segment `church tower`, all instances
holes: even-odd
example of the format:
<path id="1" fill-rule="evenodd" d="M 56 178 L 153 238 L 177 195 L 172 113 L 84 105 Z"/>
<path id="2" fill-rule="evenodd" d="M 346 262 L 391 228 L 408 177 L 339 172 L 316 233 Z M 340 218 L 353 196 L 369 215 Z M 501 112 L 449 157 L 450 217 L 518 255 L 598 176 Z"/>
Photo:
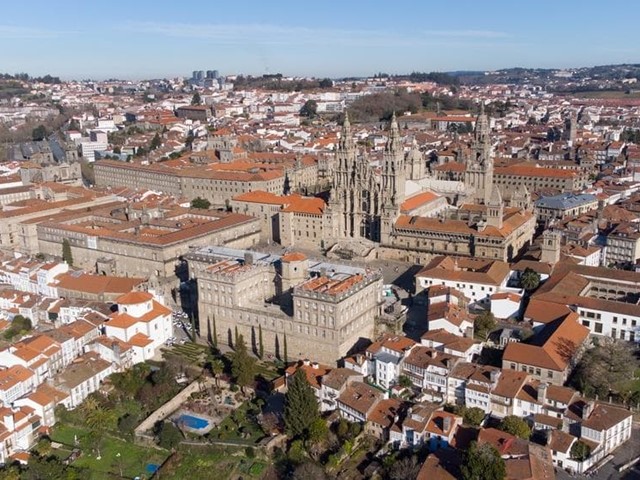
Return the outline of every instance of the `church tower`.
<path id="1" fill-rule="evenodd" d="M 384 204 L 391 206 L 398 207 L 404 202 L 406 177 L 404 161 L 404 154 L 395 113 L 394 111 L 391 120 L 388 139 L 385 148 L 383 156 L 382 187 L 382 194 L 384 198 Z"/>
<path id="2" fill-rule="evenodd" d="M 406 174 L 410 180 L 416 181 L 424 178 L 425 174 L 425 161 L 423 153 L 418 148 L 417 142 L 414 137 L 411 150 L 407 153 L 406 160 Z"/>
<path id="3" fill-rule="evenodd" d="M 400 214 L 400 209 L 405 197 L 405 193 L 406 173 L 404 161 L 404 154 L 395 113 L 394 111 L 391 121 L 388 138 L 383 156 L 383 163 L 381 192 L 383 200 L 383 207 L 380 232 L 380 241 L 388 244 L 394 223 Z"/>
<path id="4" fill-rule="evenodd" d="M 484 103 L 481 103 L 480 112 L 477 118 L 471 148 L 471 153 L 466 162 L 465 179 L 465 187 L 471 187 L 475 190 L 474 199 L 477 203 L 487 204 L 493 189 L 493 161 L 491 147 L 489 119 L 484 110 Z"/>
<path id="5" fill-rule="evenodd" d="M 504 204 L 500 193 L 497 187 L 494 187 L 492 191 L 491 196 L 487 203 L 487 225 L 492 226 L 498 229 L 501 229 L 503 225 L 504 209 Z"/>
<path id="6" fill-rule="evenodd" d="M 346 114 L 339 143 L 336 151 L 335 172 L 329 207 L 330 212 L 338 217 L 338 226 L 337 230 L 339 238 L 363 238 L 379 241 L 379 219 L 381 204 L 380 187 L 366 157 L 359 155 L 352 138 L 348 114 Z"/>
<path id="7" fill-rule="evenodd" d="M 541 256 L 540 261 L 552 264 L 556 264 L 560 260 L 561 238 L 561 233 L 547 230 L 542 234 Z"/>

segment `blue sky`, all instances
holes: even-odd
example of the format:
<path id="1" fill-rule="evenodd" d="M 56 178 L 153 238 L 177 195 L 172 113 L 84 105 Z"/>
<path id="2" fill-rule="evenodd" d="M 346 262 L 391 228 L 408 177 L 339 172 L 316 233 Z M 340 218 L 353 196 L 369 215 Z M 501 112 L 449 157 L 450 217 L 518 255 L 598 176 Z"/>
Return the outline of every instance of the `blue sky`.
<path id="1" fill-rule="evenodd" d="M 66 78 L 144 78 L 185 75 L 194 70 L 218 69 L 222 74 L 246 73 L 257 74 L 281 72 L 288 75 L 344 76 L 369 75 L 377 72 L 402 73 L 413 71 L 482 70 L 519 66 L 557 68 L 622 63 L 640 63 L 640 1 L 542 0 L 537 1 L 497 0 L 410 1 L 394 0 L 238 1 L 192 0 L 188 2 L 159 0 L 100 1 L 86 0 L 23 0 L 2 2 L 0 6 L 0 72 L 26 72 L 36 76 L 48 73 Z"/>

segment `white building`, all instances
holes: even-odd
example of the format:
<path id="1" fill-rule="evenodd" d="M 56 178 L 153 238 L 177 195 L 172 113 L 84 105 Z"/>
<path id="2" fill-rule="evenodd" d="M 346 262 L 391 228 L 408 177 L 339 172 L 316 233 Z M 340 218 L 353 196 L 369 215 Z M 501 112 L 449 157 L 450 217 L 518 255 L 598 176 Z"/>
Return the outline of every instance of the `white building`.
<path id="1" fill-rule="evenodd" d="M 149 292 L 131 292 L 118 298 L 118 311 L 106 322 L 105 332 L 107 336 L 116 338 L 131 345 L 133 349 L 133 364 L 142 362 L 152 358 L 158 348 L 164 344 L 173 334 L 173 326 L 170 309 L 157 302 Z"/>

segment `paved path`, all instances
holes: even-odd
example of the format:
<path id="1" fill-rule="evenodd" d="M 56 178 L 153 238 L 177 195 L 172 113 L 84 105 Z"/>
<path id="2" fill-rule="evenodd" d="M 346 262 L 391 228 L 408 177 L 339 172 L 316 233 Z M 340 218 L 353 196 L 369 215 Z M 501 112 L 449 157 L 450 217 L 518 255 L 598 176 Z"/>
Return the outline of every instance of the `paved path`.
<path id="1" fill-rule="evenodd" d="M 135 436 L 141 436 L 146 432 L 152 429 L 157 422 L 165 419 L 174 412 L 190 397 L 192 393 L 200 391 L 208 387 L 213 384 L 213 379 L 207 378 L 203 380 L 196 380 L 189 385 L 170 400 L 160 407 L 142 422 L 135 430 Z"/>

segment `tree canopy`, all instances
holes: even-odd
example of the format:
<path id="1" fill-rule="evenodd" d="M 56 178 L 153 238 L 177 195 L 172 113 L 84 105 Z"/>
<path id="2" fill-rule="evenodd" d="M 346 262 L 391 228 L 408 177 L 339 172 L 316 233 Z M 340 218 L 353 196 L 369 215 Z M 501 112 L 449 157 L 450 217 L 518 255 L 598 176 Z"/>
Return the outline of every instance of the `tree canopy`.
<path id="1" fill-rule="evenodd" d="M 474 325 L 474 329 L 477 337 L 482 339 L 486 339 L 491 331 L 496 328 L 497 323 L 493 314 L 489 310 L 485 310 L 475 318 Z"/>
<path id="2" fill-rule="evenodd" d="M 196 91 L 193 96 L 191 101 L 191 105 L 196 106 L 197 106 L 202 104 L 202 100 L 199 92 L 197 91 Z"/>
<path id="3" fill-rule="evenodd" d="M 317 110 L 318 106 L 316 101 L 312 99 L 308 100 L 307 100 L 303 106 L 300 111 L 300 115 L 305 117 L 314 118 L 317 114 Z"/>
<path id="4" fill-rule="evenodd" d="M 522 274 L 520 279 L 521 285 L 525 290 L 530 291 L 535 290 L 540 284 L 541 279 L 539 274 L 530 268 L 526 268 Z"/>
<path id="5" fill-rule="evenodd" d="M 587 395 L 598 395 L 603 397 L 612 393 L 624 396 L 629 393 L 631 386 L 630 380 L 634 378 L 634 373 L 639 367 L 638 359 L 631 345 L 623 341 L 606 337 L 598 339 L 598 344 L 586 351 L 577 367 L 573 384 Z"/>
<path id="6" fill-rule="evenodd" d="M 255 376 L 255 360 L 248 352 L 243 335 L 240 334 L 235 345 L 235 351 L 232 358 L 232 374 L 241 389 L 252 384 Z"/>
<path id="7" fill-rule="evenodd" d="M 209 209 L 212 203 L 208 200 L 200 197 L 195 197 L 191 202 L 191 208 L 202 209 Z"/>
<path id="8" fill-rule="evenodd" d="M 503 480 L 506 476 L 506 467 L 504 461 L 495 447 L 488 443 L 478 445 L 477 442 L 472 442 L 469 449 L 465 452 L 465 458 L 461 466 L 462 480 Z"/>
<path id="9" fill-rule="evenodd" d="M 575 460 L 583 461 L 589 457 L 591 453 L 591 448 L 585 443 L 578 439 L 572 446 L 570 452 L 570 457 Z"/>
<path id="10" fill-rule="evenodd" d="M 305 373 L 302 369 L 298 369 L 289 382 L 287 392 L 285 398 L 284 419 L 287 433 L 293 437 L 299 437 L 305 435 L 310 427 L 319 416 L 319 407 L 314 392 L 309 384 Z"/>
<path id="11" fill-rule="evenodd" d="M 523 419 L 515 415 L 509 415 L 502 419 L 500 423 L 498 428 L 503 431 L 512 435 L 519 437 L 523 439 L 529 439 L 531 435 L 531 429 L 528 423 Z"/>
<path id="12" fill-rule="evenodd" d="M 63 261 L 67 263 L 69 266 L 73 266 L 73 259 L 71 247 L 69 240 L 66 237 L 62 242 L 62 257 Z"/>

